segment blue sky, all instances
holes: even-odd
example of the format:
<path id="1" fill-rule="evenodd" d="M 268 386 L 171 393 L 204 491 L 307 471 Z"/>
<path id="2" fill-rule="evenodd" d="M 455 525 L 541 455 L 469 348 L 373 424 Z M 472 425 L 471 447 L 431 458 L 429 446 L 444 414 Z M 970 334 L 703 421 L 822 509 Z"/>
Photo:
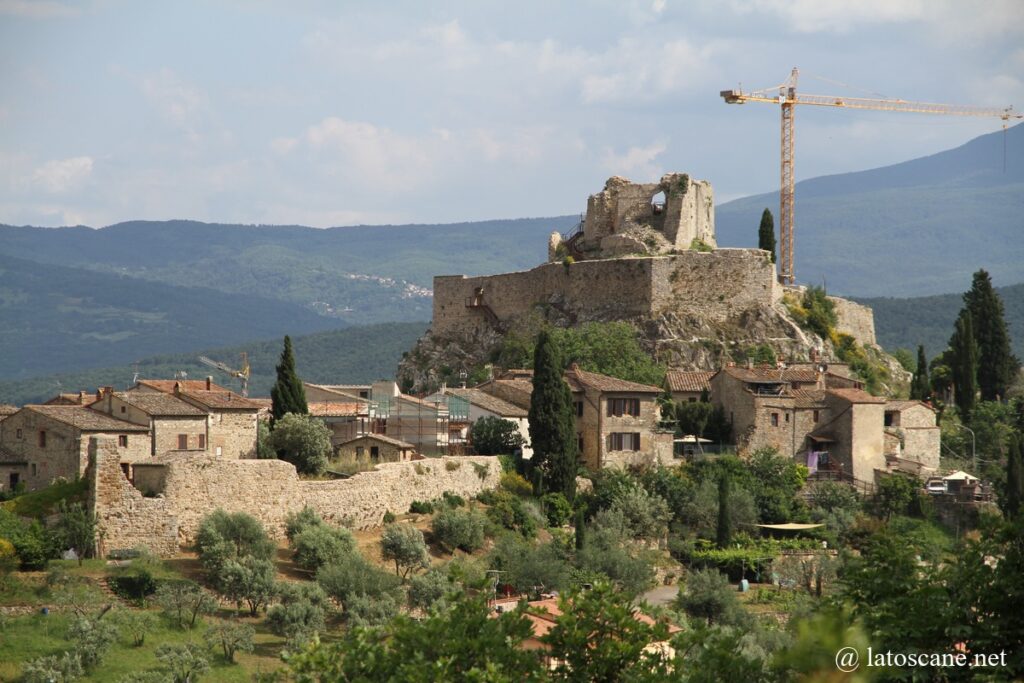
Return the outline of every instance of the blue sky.
<path id="1" fill-rule="evenodd" d="M 717 93 L 740 83 L 747 89 L 778 85 L 795 65 L 801 68 L 800 89 L 809 93 L 873 96 L 1024 109 L 1024 2 L 928 0 L 732 0 L 564 2 L 267 2 L 238 0 L 163 2 L 0 0 L 0 223 L 56 226 L 81 223 L 98 227 L 124 220 L 184 218 L 218 222 L 331 225 L 456 221 L 577 213 L 610 174 L 647 181 L 673 169 L 712 181 L 719 201 L 777 188 L 779 111 L 776 106 L 726 106 Z M 807 108 L 797 112 L 797 178 L 876 167 L 953 147 L 1001 126 L 996 120 Z"/>

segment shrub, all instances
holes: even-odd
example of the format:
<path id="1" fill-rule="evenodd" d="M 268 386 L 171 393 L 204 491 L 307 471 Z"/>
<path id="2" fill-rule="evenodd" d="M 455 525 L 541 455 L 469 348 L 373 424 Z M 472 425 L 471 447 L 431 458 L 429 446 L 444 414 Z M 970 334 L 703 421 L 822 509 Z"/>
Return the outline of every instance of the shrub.
<path id="1" fill-rule="evenodd" d="M 300 474 L 319 475 L 326 469 L 331 452 L 331 433 L 321 420 L 307 415 L 288 413 L 276 422 L 270 437 L 270 445 L 282 459 L 292 463 Z"/>
<path id="2" fill-rule="evenodd" d="M 460 469 L 461 463 L 457 461 L 451 460 L 445 461 L 445 470 L 451 472 Z"/>
<path id="3" fill-rule="evenodd" d="M 464 497 L 449 491 L 445 491 L 442 495 L 442 499 L 445 505 L 452 508 L 457 508 L 465 506 L 466 503 Z"/>
<path id="4" fill-rule="evenodd" d="M 649 551 L 641 551 L 623 545 L 620 534 L 613 529 L 597 527 L 587 532 L 586 542 L 582 550 L 577 552 L 576 567 L 591 576 L 597 574 L 605 576 L 622 591 L 632 594 L 637 594 L 653 585 L 654 574 L 652 557 Z"/>
<path id="5" fill-rule="evenodd" d="M 560 527 L 568 524 L 573 512 L 571 504 L 562 493 L 558 492 L 545 494 L 542 498 L 542 503 L 548 522 L 551 526 Z"/>
<path id="6" fill-rule="evenodd" d="M 609 511 L 620 513 L 623 517 L 627 531 L 632 538 L 640 540 L 656 540 L 662 538 L 667 531 L 668 523 L 672 516 L 667 504 L 660 496 L 649 494 L 638 484 L 616 493 Z"/>
<path id="7" fill-rule="evenodd" d="M 502 474 L 500 482 L 501 488 L 515 495 L 525 497 L 533 495 L 533 487 L 523 476 L 516 472 L 506 472 Z"/>
<path id="8" fill-rule="evenodd" d="M 391 524 L 385 528 L 381 538 L 382 559 L 395 562 L 395 573 L 404 579 L 412 569 L 430 566 L 426 546 L 422 532 L 408 524 L 401 525 Z"/>
<path id="9" fill-rule="evenodd" d="M 254 643 L 255 631 L 254 627 L 248 624 L 234 622 L 222 621 L 208 631 L 214 642 L 221 647 L 225 661 L 233 664 L 236 651 L 250 652 L 254 651 Z"/>
<path id="10" fill-rule="evenodd" d="M 204 647 L 193 643 L 186 644 L 162 644 L 155 650 L 155 656 L 168 671 L 174 683 L 192 683 L 211 668 Z"/>
<path id="11" fill-rule="evenodd" d="M 292 644 L 306 641 L 324 628 L 326 594 L 318 584 L 284 584 L 279 591 L 281 602 L 272 606 L 267 612 L 267 622 L 270 629 L 274 634 L 287 638 Z"/>
<path id="12" fill-rule="evenodd" d="M 357 554 L 353 553 L 345 557 L 341 561 L 321 567 L 317 572 L 316 579 L 317 583 L 325 593 L 345 606 L 352 596 L 359 595 L 378 597 L 398 589 L 401 583 L 398 577 L 375 566 Z"/>
<path id="13" fill-rule="evenodd" d="M 68 651 L 58 655 L 45 656 L 26 662 L 23 668 L 21 680 L 25 683 L 71 683 L 84 675 L 84 670 L 78 654 Z"/>
<path id="14" fill-rule="evenodd" d="M 510 420 L 492 416 L 479 418 L 470 428 L 469 437 L 475 451 L 481 455 L 510 454 L 522 447 L 525 441 L 516 423 Z"/>
<path id="15" fill-rule="evenodd" d="M 531 503 L 504 491 L 495 494 L 490 502 L 491 507 L 487 511 L 487 517 L 503 528 L 519 532 L 526 538 L 533 538 L 536 534 L 539 524 L 543 524 L 544 518 Z"/>
<path id="16" fill-rule="evenodd" d="M 444 510 L 435 516 L 431 523 L 432 532 L 435 539 L 450 552 L 457 548 L 468 552 L 472 552 L 482 547 L 484 539 L 484 517 L 476 511 L 452 510 Z"/>
<path id="17" fill-rule="evenodd" d="M 108 584 L 115 595 L 128 602 L 140 603 L 157 590 L 157 583 L 148 569 L 141 567 L 130 567 L 126 573 L 108 578 Z"/>
<path id="18" fill-rule="evenodd" d="M 501 577 L 502 582 L 510 585 L 519 591 L 532 591 L 536 588 L 562 590 L 569 586 L 571 569 L 566 548 L 554 543 L 547 543 L 536 546 L 514 534 L 505 534 L 498 538 L 488 558 L 490 566 L 505 572 Z"/>
<path id="19" fill-rule="evenodd" d="M 219 509 L 202 518 L 196 538 L 196 547 L 201 561 L 206 569 L 216 575 L 221 564 L 228 560 L 236 560 L 250 556 L 257 559 L 272 560 L 276 551 L 276 546 L 270 539 L 259 521 L 254 517 L 243 512 L 229 513 Z"/>
<path id="20" fill-rule="evenodd" d="M 355 545 L 354 537 L 349 530 L 325 525 L 317 525 L 308 528 L 297 535 L 294 540 L 294 546 L 295 550 L 294 559 L 297 565 L 313 572 L 323 565 L 339 561 L 344 556 L 353 552 Z"/>
<path id="21" fill-rule="evenodd" d="M 157 627 L 157 619 L 153 613 L 146 611 L 125 609 L 118 610 L 111 615 L 112 622 L 120 629 L 122 635 L 130 637 L 135 647 L 140 647 L 144 644 L 146 635 Z"/>
<path id="22" fill-rule="evenodd" d="M 288 514 L 285 519 L 285 528 L 287 538 L 290 544 L 297 535 L 310 526 L 324 525 L 324 522 L 320 515 L 311 507 L 305 506 L 301 511 Z"/>
<path id="23" fill-rule="evenodd" d="M 728 623 L 737 618 L 742 609 L 738 603 L 735 590 L 724 575 L 714 570 L 699 570 L 688 574 L 685 588 L 681 590 L 674 605 L 694 618 L 704 619 L 709 626 L 715 622 Z"/>
<path id="24" fill-rule="evenodd" d="M 454 589 L 446 571 L 439 568 L 433 568 L 422 574 L 414 576 L 409 580 L 407 599 L 410 607 L 426 611 L 436 605 L 443 605 L 448 594 Z"/>
<path id="25" fill-rule="evenodd" d="M 66 638 L 74 644 L 74 651 L 78 656 L 83 668 L 88 672 L 98 666 L 111 647 L 117 640 L 118 632 L 116 627 L 109 622 L 90 618 L 80 617 L 73 621 L 67 632 Z"/>
<path id="26" fill-rule="evenodd" d="M 216 608 L 216 602 L 211 595 L 195 582 L 187 580 L 162 581 L 155 594 L 157 604 L 161 607 L 165 616 L 175 625 L 180 628 L 191 628 L 195 626 L 200 616 L 213 613 Z"/>
<path id="27" fill-rule="evenodd" d="M 352 596 L 346 604 L 346 616 L 351 626 L 381 626 L 390 622 L 399 612 L 399 603 L 392 595 L 387 594 L 374 598 L 359 594 Z"/>
<path id="28" fill-rule="evenodd" d="M 409 512 L 415 514 L 430 514 L 434 512 L 434 507 L 432 503 L 428 501 L 424 501 L 414 500 L 410 505 Z"/>
<path id="29" fill-rule="evenodd" d="M 384 524 L 391 524 L 395 522 L 396 518 L 395 514 L 390 511 L 386 511 L 383 516 L 383 520 L 382 520 Z"/>
<path id="30" fill-rule="evenodd" d="M 228 599 L 239 605 L 243 602 L 247 603 L 252 616 L 256 616 L 260 607 L 266 605 L 274 597 L 276 590 L 275 578 L 276 572 L 273 562 L 247 557 L 239 561 L 229 560 L 221 568 L 216 578 L 218 591 Z"/>

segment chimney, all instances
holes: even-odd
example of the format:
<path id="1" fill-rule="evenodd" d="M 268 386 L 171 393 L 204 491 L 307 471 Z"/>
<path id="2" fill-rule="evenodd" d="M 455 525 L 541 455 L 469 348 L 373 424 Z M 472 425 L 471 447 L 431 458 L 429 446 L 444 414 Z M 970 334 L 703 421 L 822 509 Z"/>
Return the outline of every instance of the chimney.
<path id="1" fill-rule="evenodd" d="M 103 397 L 103 393 L 102 388 L 97 388 L 96 393 L 96 400 L 98 401 L 102 399 Z"/>
<path id="2" fill-rule="evenodd" d="M 752 370 L 754 367 L 754 363 L 752 358 L 748 358 L 747 361 L 747 369 L 748 369 Z"/>
<path id="3" fill-rule="evenodd" d="M 112 394 L 113 392 L 113 387 L 109 386 L 105 386 L 102 388 L 102 392 L 104 396 L 108 396 Z"/>
<path id="4" fill-rule="evenodd" d="M 180 396 L 181 392 L 181 383 L 177 380 L 174 385 L 174 395 L 179 396 Z"/>
<path id="5" fill-rule="evenodd" d="M 207 376 L 206 379 L 206 390 L 212 390 L 212 376 Z"/>

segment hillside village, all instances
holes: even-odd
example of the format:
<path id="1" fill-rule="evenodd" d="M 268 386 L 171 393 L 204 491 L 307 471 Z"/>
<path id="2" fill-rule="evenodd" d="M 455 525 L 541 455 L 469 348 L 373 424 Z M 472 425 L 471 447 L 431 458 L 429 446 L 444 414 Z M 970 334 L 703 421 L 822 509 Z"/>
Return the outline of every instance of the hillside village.
<path id="1" fill-rule="evenodd" d="M 871 553 L 863 536 L 893 517 L 916 553 L 925 536 L 939 555 L 951 546 L 943 534 L 976 527 L 995 510 L 993 484 L 973 473 L 946 467 L 938 416 L 945 403 L 903 398 L 910 375 L 875 343 L 871 309 L 809 288 L 781 286 L 768 250 L 716 248 L 710 183 L 670 173 L 654 184 L 635 184 L 616 176 L 592 197 L 576 231 L 549 237 L 549 262 L 527 271 L 479 277 L 436 276 L 432 327 L 401 360 L 395 380 L 342 385 L 327 377 L 296 377 L 290 339 L 286 338 L 273 398 L 247 397 L 208 378 L 141 378 L 123 391 L 109 386 L 58 394 L 46 402 L 0 409 L 0 491 L 11 511 L 71 490 L 75 492 L 41 510 L 52 529 L 79 528 L 85 532 L 54 531 L 47 551 L 32 551 L 31 535 L 51 533 L 0 509 L 0 536 L 11 535 L 9 563 L 73 572 L 86 556 L 98 564 L 71 582 L 101 605 L 97 584 L 114 595 L 91 628 L 117 603 L 120 615 L 164 611 L 167 633 L 197 630 L 251 652 L 258 634 L 274 654 L 292 652 L 284 670 L 275 656 L 244 655 L 248 672 L 265 665 L 288 676 L 321 631 L 357 638 L 361 628 L 448 628 L 460 605 L 496 625 L 524 618 L 521 634 L 505 643 L 546 672 L 571 671 L 572 652 L 552 636 L 607 610 L 626 606 L 626 620 L 596 642 L 636 629 L 637 650 L 619 666 L 665 667 L 665 676 L 696 666 L 685 645 L 711 627 L 780 629 L 806 599 L 816 604 L 847 589 L 835 567 L 847 553 Z M 537 331 L 537 363 L 550 332 L 589 325 L 627 325 L 641 354 L 669 365 L 660 385 L 588 370 L 574 357 L 559 357 L 555 378 L 571 419 L 572 471 L 559 481 L 557 455 L 536 446 L 546 406 L 537 402 L 548 369 L 501 365 L 507 340 Z M 68 589 L 25 579 L 12 610 L 65 608 Z M 275 438 L 296 418 L 323 462 L 313 468 Z M 67 671 L 89 660 L 74 646 L 59 659 L 34 659 L 24 671 Z M 835 313 L 825 329 L 808 320 L 817 304 Z M 744 661 L 766 672 L 775 660 L 766 655 Z M 221 670 L 231 672 L 236 651 L 225 646 Z M 192 604 L 191 626 L 179 614 Z"/>

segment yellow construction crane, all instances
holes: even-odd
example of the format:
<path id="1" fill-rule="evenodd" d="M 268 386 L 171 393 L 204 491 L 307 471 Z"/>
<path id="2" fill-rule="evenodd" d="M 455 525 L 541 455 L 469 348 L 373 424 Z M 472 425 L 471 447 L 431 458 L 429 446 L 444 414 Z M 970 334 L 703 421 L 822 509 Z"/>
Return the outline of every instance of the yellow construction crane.
<path id="1" fill-rule="evenodd" d="M 241 369 L 234 369 L 222 362 L 216 361 L 204 356 L 199 357 L 200 362 L 210 367 L 220 370 L 231 377 L 239 379 L 241 384 L 241 394 L 244 398 L 248 396 L 248 382 L 251 375 L 251 368 L 247 357 L 247 353 L 243 351 L 240 355 L 241 357 Z"/>
<path id="2" fill-rule="evenodd" d="M 906 101 L 898 99 L 877 99 L 797 93 L 798 69 L 794 67 L 787 81 L 778 86 L 755 91 L 727 90 L 719 92 L 727 104 L 743 104 L 751 101 L 781 105 L 781 174 L 779 221 L 780 225 L 779 280 L 784 284 L 794 284 L 793 246 L 794 222 L 794 111 L 795 105 L 806 105 L 915 113 L 969 116 L 997 117 L 1005 121 L 1024 118 L 1024 114 L 1015 113 L 1011 106 L 1004 109 Z"/>

